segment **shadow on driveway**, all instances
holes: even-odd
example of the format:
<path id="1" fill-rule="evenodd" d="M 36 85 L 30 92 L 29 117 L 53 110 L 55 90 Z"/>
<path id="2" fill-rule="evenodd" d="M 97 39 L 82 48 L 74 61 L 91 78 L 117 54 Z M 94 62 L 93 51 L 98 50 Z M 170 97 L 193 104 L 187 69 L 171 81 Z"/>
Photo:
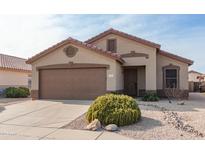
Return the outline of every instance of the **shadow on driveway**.
<path id="1" fill-rule="evenodd" d="M 67 104 L 80 105 L 90 105 L 91 104 L 93 100 L 55 100 L 45 99 L 41 99 L 41 101 L 47 101 L 54 102 L 58 102 L 63 104 Z"/>
<path id="2" fill-rule="evenodd" d="M 31 98 L 0 98 L 0 106 L 5 106 L 14 104 L 23 102 L 29 100 L 31 100 Z"/>
<path id="3" fill-rule="evenodd" d="M 5 110 L 5 107 L 4 106 L 0 106 L 0 113 Z"/>

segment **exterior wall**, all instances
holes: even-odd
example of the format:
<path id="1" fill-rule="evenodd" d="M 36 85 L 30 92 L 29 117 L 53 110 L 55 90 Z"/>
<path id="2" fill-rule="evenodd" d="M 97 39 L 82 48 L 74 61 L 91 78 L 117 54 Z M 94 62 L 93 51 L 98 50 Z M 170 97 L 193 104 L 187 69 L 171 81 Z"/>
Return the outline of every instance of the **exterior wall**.
<path id="1" fill-rule="evenodd" d="M 123 67 L 119 65 L 116 65 L 116 90 L 118 91 L 122 91 L 124 88 L 124 80 Z"/>
<path id="2" fill-rule="evenodd" d="M 13 86 L 15 87 L 16 86 L 26 86 L 27 88 L 28 84 L 28 73 L 19 72 L 11 71 L 4 70 L 0 70 L 0 88 L 4 89 L 5 88 Z"/>
<path id="3" fill-rule="evenodd" d="M 117 39 L 117 52 L 120 54 L 124 54 L 132 52 L 130 51 L 134 51 L 137 53 L 144 53 L 148 55 L 150 57 L 146 59 L 145 57 L 132 57 L 122 58 L 124 59 L 126 63 L 125 62 L 124 66 L 145 66 L 146 72 L 145 77 L 146 81 L 147 81 L 145 86 L 146 90 L 155 90 L 157 89 L 156 78 L 156 69 L 157 71 L 156 64 L 156 48 L 150 47 L 136 42 L 116 35 L 110 34 L 99 40 L 93 43 L 95 45 L 106 50 L 106 47 L 107 39 Z"/>
<path id="4" fill-rule="evenodd" d="M 77 63 L 99 64 L 105 64 L 109 65 L 109 67 L 107 71 L 107 90 L 109 91 L 113 91 L 120 90 L 122 87 L 121 83 L 117 82 L 121 80 L 121 77 L 119 73 L 121 68 L 119 63 L 112 59 L 99 54 L 81 47 L 80 47 L 73 45 L 72 46 L 78 47 L 78 51 L 75 56 L 71 58 L 66 56 L 66 55 L 63 50 L 66 46 L 64 46 L 43 57 L 36 61 L 32 64 L 32 90 L 35 91 L 39 89 L 39 73 L 37 69 L 35 68 L 42 66 L 58 64 L 66 64 L 70 62 Z M 120 76 L 120 78 L 117 77 Z"/>
<path id="5" fill-rule="evenodd" d="M 138 67 L 137 72 L 138 70 L 138 89 L 141 90 L 145 90 L 146 86 L 145 75 L 145 67 Z"/>
<path id="6" fill-rule="evenodd" d="M 190 92 L 194 92 L 194 82 L 193 81 L 189 81 L 189 90 Z"/>
<path id="7" fill-rule="evenodd" d="M 169 64 L 175 65 L 180 67 L 179 74 L 179 89 L 183 90 L 187 90 L 189 89 L 188 82 L 188 64 L 180 62 L 181 61 L 177 61 L 173 59 L 163 56 L 159 54 L 157 54 L 157 89 L 161 90 L 162 88 L 163 90 L 163 67 L 166 66 L 171 65 Z"/>

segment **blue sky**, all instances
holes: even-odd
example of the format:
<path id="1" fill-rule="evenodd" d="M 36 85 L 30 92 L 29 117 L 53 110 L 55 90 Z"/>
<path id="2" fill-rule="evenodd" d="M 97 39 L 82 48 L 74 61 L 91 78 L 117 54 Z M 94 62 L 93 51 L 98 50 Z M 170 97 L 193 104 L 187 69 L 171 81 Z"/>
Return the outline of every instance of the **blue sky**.
<path id="1" fill-rule="evenodd" d="M 20 15 L 17 16 L 13 15 L 0 15 L 0 52 L 2 53 L 9 54 L 26 58 L 30 57 L 39 52 L 60 41 L 69 37 L 70 36 L 83 41 L 95 35 L 112 27 L 130 34 L 161 44 L 161 48 L 170 52 L 177 54 L 195 61 L 194 65 L 189 69 L 194 69 L 205 73 L 205 15 Z"/>

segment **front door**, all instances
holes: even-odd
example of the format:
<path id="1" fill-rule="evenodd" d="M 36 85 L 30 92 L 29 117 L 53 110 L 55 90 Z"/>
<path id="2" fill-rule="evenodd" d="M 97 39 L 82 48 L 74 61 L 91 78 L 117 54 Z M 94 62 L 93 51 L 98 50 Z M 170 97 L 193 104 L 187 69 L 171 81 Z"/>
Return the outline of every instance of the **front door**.
<path id="1" fill-rule="evenodd" d="M 132 68 L 130 69 L 124 69 L 124 93 L 131 96 L 137 96 L 137 88 L 138 90 L 137 85 L 137 69 Z"/>

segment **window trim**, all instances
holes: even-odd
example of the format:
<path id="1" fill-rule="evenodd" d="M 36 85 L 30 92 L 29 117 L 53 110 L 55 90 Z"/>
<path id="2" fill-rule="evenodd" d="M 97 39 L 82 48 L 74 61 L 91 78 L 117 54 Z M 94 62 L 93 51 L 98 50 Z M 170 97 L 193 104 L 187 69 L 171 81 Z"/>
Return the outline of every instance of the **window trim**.
<path id="1" fill-rule="evenodd" d="M 177 73 L 177 78 L 176 76 L 177 81 L 177 85 L 176 88 L 179 89 L 180 87 L 180 67 L 172 64 L 165 66 L 162 68 L 163 74 L 163 89 L 167 89 L 166 84 L 166 70 L 169 69 L 176 69 Z"/>
<path id="2" fill-rule="evenodd" d="M 109 51 L 111 50 L 108 50 L 109 46 L 110 45 L 108 45 L 110 40 L 112 41 L 113 39 L 115 41 L 114 45 L 114 49 L 116 50 L 112 51 L 110 52 L 112 52 L 116 53 L 117 51 L 117 39 L 113 38 L 112 38 L 108 39 L 107 38 L 106 47 L 107 51 Z"/>

